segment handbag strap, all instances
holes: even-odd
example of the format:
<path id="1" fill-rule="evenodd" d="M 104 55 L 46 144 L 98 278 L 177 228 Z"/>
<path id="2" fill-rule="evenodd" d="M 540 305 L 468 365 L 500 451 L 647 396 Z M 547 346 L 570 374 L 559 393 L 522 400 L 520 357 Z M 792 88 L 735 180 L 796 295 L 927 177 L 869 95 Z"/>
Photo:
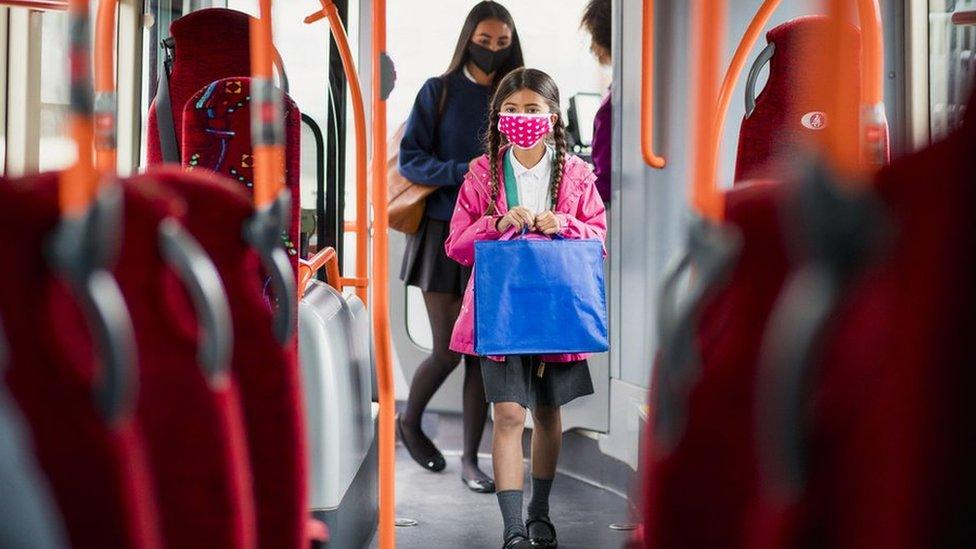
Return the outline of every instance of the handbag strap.
<path id="1" fill-rule="evenodd" d="M 520 205 L 519 202 L 519 196 L 516 179 L 511 161 L 511 148 L 503 154 L 504 176 L 503 174 L 507 206 L 509 211 Z"/>

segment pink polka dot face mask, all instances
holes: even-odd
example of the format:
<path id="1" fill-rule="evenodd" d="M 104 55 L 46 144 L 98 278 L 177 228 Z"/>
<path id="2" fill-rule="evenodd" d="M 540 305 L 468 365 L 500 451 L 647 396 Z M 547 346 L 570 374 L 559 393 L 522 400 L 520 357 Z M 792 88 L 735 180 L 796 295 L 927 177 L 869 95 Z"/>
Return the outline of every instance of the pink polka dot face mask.
<path id="1" fill-rule="evenodd" d="M 505 135 L 510 143 L 522 149 L 530 149 L 553 130 L 552 115 L 548 113 L 536 114 L 508 113 L 500 113 L 498 128 L 501 133 Z"/>

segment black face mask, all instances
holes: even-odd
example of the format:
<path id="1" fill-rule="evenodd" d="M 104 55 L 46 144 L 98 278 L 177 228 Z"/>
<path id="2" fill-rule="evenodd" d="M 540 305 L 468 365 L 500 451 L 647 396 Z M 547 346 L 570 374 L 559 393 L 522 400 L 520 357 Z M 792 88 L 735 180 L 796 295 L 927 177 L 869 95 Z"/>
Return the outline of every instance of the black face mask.
<path id="1" fill-rule="evenodd" d="M 491 74 L 507 62 L 512 52 L 511 46 L 501 49 L 497 51 L 493 51 L 472 41 L 469 45 L 468 50 L 471 60 L 476 66 L 487 74 Z"/>

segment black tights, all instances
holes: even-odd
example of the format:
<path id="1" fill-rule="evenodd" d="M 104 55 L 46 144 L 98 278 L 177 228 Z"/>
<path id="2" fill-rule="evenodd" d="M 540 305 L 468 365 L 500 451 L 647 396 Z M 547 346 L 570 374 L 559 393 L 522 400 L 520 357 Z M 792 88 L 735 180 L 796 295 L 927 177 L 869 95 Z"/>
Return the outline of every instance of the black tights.
<path id="1" fill-rule="evenodd" d="M 431 444 L 420 433 L 421 417 L 430 400 L 461 360 L 461 355 L 449 349 L 450 338 L 461 307 L 461 297 L 449 293 L 433 292 L 423 292 L 424 299 L 433 335 L 433 349 L 431 355 L 421 363 L 413 377 L 405 411 L 402 416 L 403 426 L 417 445 Z M 465 371 L 463 386 L 463 451 L 462 460 L 465 476 L 471 479 L 477 469 L 477 455 L 488 412 L 481 370 L 480 360 L 475 356 L 464 355 Z"/>

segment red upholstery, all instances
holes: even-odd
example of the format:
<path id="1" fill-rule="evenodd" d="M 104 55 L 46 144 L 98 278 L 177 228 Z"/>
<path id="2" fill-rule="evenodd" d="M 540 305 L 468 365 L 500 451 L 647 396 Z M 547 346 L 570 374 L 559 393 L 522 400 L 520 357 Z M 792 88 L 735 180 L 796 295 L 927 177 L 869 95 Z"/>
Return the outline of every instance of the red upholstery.
<path id="1" fill-rule="evenodd" d="M 124 184 L 125 212 L 123 241 L 115 273 L 129 307 L 137 342 L 140 371 L 138 417 L 143 427 L 160 506 L 160 517 L 167 546 L 185 548 L 246 548 L 255 546 L 254 514 L 245 437 L 237 388 L 233 381 L 222 387 L 212 387 L 197 361 L 197 329 L 195 315 L 183 288 L 173 272 L 164 262 L 159 249 L 159 224 L 166 218 L 179 218 L 184 207 L 175 196 L 154 183 L 151 177 L 140 176 Z"/>
<path id="2" fill-rule="evenodd" d="M 831 112 L 827 100 L 814 95 L 815 83 L 829 76 L 810 57 L 823 50 L 823 43 L 830 35 L 826 16 L 807 16 L 794 19 L 769 31 L 766 40 L 777 48 L 770 62 L 769 77 L 765 87 L 756 98 L 756 109 L 741 124 L 734 181 L 770 178 L 784 180 L 789 177 L 789 156 L 797 144 L 805 142 L 817 131 L 807 126 L 817 126 L 820 120 L 837 120 L 838 114 Z M 858 31 L 851 26 L 849 36 L 841 51 L 845 52 L 838 60 L 844 70 L 853 75 L 850 81 L 854 83 L 850 90 L 837 90 L 845 100 L 844 108 L 849 110 L 849 119 L 858 121 L 860 69 L 859 65 L 860 49 Z M 845 129 L 853 133 L 855 144 L 859 128 L 855 126 Z M 812 113 L 825 113 L 824 118 Z"/>
<path id="3" fill-rule="evenodd" d="M 58 221 L 57 174 L 49 173 L 0 184 L 0 251 L 6 265 L 0 272 L 0 314 L 4 319 L 10 359 L 5 379 L 31 430 L 38 462 L 48 479 L 67 528 L 71 544 L 77 548 L 158 548 L 163 546 L 156 521 L 156 507 L 150 472 L 143 452 L 141 426 L 131 418 L 108 426 L 92 401 L 93 383 L 98 374 L 92 355 L 92 344 L 83 318 L 69 291 L 48 270 L 44 256 L 46 242 Z"/>
<path id="4" fill-rule="evenodd" d="M 219 173 L 239 182 L 249 190 L 253 188 L 253 164 L 250 111 L 250 78 L 234 77 L 214 81 L 198 90 L 185 104 L 182 120 L 182 156 L 184 164 L 189 170 L 204 168 Z M 301 155 L 300 151 L 301 129 L 301 114 L 294 102 L 285 96 L 286 152 L 286 185 L 293 199 L 289 229 L 284 243 L 292 260 L 293 271 L 297 272 L 300 212 L 298 200 L 300 195 Z"/>
<path id="5" fill-rule="evenodd" d="M 771 546 L 795 546 L 802 540 L 814 540 L 822 547 L 972 547 L 971 503 L 973 484 L 971 443 L 973 372 L 976 325 L 973 314 L 976 309 L 976 231 L 973 223 L 976 195 L 976 95 L 969 104 L 967 126 L 943 142 L 893 163 L 879 175 L 878 191 L 897 223 L 898 232 L 887 256 L 852 287 L 829 333 L 811 402 L 810 475 L 806 492 L 794 508 L 782 513 L 790 519 L 763 533 Z"/>
<path id="6" fill-rule="evenodd" d="M 250 75 L 249 28 L 250 16 L 240 11 L 221 8 L 212 8 L 192 12 L 171 23 L 170 32 L 175 41 L 175 57 L 170 82 L 170 94 L 177 140 L 181 140 L 180 131 L 183 112 L 182 107 L 191 96 L 211 82 L 224 77 Z M 147 163 L 152 166 L 162 162 L 159 140 L 156 106 L 155 101 L 150 107 L 148 118 L 147 149 Z"/>
<path id="7" fill-rule="evenodd" d="M 741 234 L 743 245 L 737 262 L 726 284 L 704 307 L 698 331 L 701 359 L 700 377 L 689 394 L 683 436 L 670 453 L 662 454 L 657 444 L 649 444 L 645 490 L 644 546 L 660 548 L 709 547 L 744 547 L 747 530 L 745 520 L 757 490 L 753 427 L 753 380 L 765 325 L 787 273 L 788 261 L 779 218 L 779 202 L 784 190 L 779 184 L 754 183 L 731 189 L 726 197 L 726 218 Z"/>
<path id="8" fill-rule="evenodd" d="M 260 265 L 257 257 L 241 238 L 241 227 L 254 211 L 247 193 L 230 181 L 204 170 L 195 170 L 189 173 L 171 169 L 160 169 L 150 173 L 153 180 L 180 195 L 187 205 L 185 225 L 208 252 L 220 272 L 230 302 L 234 325 L 234 346 L 233 369 L 237 377 L 242 398 L 256 502 L 259 547 L 298 549 L 308 547 L 305 533 L 307 513 L 307 456 L 298 367 L 293 345 L 281 346 L 270 329 L 272 314 L 260 288 Z"/>

